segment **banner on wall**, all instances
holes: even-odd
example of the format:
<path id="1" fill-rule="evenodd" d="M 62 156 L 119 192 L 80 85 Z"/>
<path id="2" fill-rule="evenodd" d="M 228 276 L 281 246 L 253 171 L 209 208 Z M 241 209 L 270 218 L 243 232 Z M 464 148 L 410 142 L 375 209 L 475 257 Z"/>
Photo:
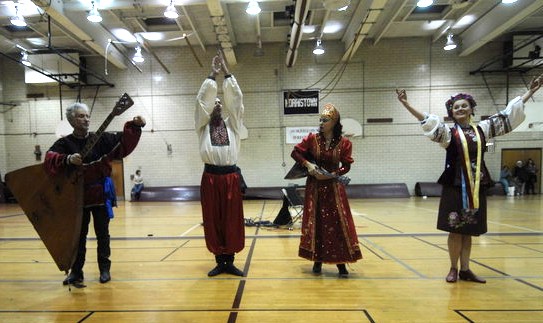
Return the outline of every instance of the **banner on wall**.
<path id="1" fill-rule="evenodd" d="M 319 105 L 319 90 L 283 90 L 284 104 L 284 115 L 297 114 L 314 114 L 318 113 Z"/>
<path id="2" fill-rule="evenodd" d="M 286 143 L 289 144 L 296 144 L 302 141 L 302 139 L 310 133 L 318 133 L 319 129 L 318 125 L 313 127 L 286 127 Z"/>

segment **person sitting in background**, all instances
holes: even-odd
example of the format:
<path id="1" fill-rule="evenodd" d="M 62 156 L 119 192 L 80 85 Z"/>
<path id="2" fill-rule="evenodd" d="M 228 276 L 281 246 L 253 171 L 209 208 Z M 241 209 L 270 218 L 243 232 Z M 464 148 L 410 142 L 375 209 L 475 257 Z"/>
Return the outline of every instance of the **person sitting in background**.
<path id="1" fill-rule="evenodd" d="M 137 201 L 140 199 L 141 193 L 144 187 L 144 182 L 143 178 L 141 174 L 141 170 L 137 170 L 134 175 L 132 179 L 134 185 L 131 191 L 131 200 L 133 201 Z"/>
<path id="2" fill-rule="evenodd" d="M 500 174 L 500 180 L 499 180 L 503 187 L 505 195 L 507 195 L 509 190 L 510 182 L 512 175 L 508 166 L 507 165 L 503 165 Z"/>

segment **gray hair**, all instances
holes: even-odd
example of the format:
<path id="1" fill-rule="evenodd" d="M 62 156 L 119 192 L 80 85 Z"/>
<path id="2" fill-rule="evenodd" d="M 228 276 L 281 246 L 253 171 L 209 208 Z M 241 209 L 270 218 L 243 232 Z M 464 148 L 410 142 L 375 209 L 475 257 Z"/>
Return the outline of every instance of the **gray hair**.
<path id="1" fill-rule="evenodd" d="M 77 102 L 72 104 L 66 108 L 65 115 L 67 119 L 70 123 L 71 125 L 71 121 L 74 119 L 76 110 L 83 109 L 87 111 L 88 113 L 89 109 L 88 106 L 84 103 Z"/>

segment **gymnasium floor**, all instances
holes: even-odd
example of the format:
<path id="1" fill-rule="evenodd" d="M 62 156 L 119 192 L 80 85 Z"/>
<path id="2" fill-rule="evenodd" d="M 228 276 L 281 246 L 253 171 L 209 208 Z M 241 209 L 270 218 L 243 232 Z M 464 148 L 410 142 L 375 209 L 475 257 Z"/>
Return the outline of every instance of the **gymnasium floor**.
<path id="1" fill-rule="evenodd" d="M 90 230 L 85 277 L 86 288 L 69 288 L 60 284 L 65 276 L 55 265 L 30 223 L 17 205 L 0 203 L 0 322 L 317 322 L 543 322 L 543 202 L 540 195 L 516 198 L 499 196 L 489 198 L 489 233 L 473 240 L 471 270 L 487 279 L 487 285 L 461 281 L 450 285 L 443 280 L 449 269 L 446 234 L 434 229 L 438 198 L 376 199 L 350 200 L 364 257 L 361 261 L 348 267 L 350 274 L 348 279 L 338 279 L 336 266 L 324 265 L 322 276 L 311 274 L 312 263 L 298 257 L 299 225 L 292 230 L 286 228 L 246 227 L 246 247 L 236 258 L 236 265 L 245 271 L 247 277 L 237 277 L 224 274 L 210 279 L 206 274 L 214 265 L 214 258 L 205 248 L 199 202 L 158 202 L 120 203 L 110 227 L 112 239 L 112 282 L 99 284 L 93 229 Z M 281 204 L 278 200 L 245 200 L 245 217 L 258 221 L 275 219 Z"/>

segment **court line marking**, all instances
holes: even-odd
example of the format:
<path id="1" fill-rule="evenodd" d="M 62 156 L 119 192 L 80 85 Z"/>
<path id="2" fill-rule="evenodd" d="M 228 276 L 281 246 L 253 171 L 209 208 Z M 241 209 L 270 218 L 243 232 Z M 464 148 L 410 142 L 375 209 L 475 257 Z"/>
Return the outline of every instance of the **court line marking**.
<path id="1" fill-rule="evenodd" d="M 384 250 L 381 246 L 374 243 L 367 239 L 363 238 L 361 239 L 365 241 L 369 244 L 374 248 L 381 251 L 381 252 L 389 257 L 389 258 L 398 263 L 402 266 L 416 275 L 421 278 L 428 278 L 428 277 L 422 274 L 415 269 L 396 257 Z"/>
<path id="2" fill-rule="evenodd" d="M 180 235 L 179 236 L 179 237 L 183 237 L 187 235 L 185 234 L 187 234 L 196 228 L 201 226 L 201 223 L 197 223 L 199 224 L 196 224 L 192 227 L 187 230 Z"/>
<path id="3" fill-rule="evenodd" d="M 531 232 L 538 233 L 543 233 L 543 231 L 535 230 L 525 227 L 513 225 L 507 224 L 502 223 L 493 221 L 488 221 L 486 222 L 491 223 L 499 226 L 503 226 L 511 228 L 520 229 Z"/>

